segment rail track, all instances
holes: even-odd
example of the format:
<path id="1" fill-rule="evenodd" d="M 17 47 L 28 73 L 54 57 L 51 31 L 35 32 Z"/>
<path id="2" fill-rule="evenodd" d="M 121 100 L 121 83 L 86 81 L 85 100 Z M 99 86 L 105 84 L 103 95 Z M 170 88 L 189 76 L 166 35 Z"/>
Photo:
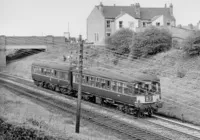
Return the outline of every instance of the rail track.
<path id="1" fill-rule="evenodd" d="M 124 135 L 129 137 L 134 140 L 170 140 L 169 138 L 161 136 L 157 134 L 150 132 L 147 131 L 131 125 L 126 124 L 115 119 L 99 114 L 92 112 L 94 111 L 82 109 L 82 118 L 89 120 L 98 125 L 100 125 L 106 127 Z M 57 100 L 52 97 L 46 97 L 46 96 L 31 90 L 24 88 L 21 87 L 20 90 L 18 86 L 11 84 L 4 83 L 4 86 L 14 91 L 24 95 L 30 97 L 47 104 L 55 107 L 69 113 L 76 114 L 76 107 L 72 105 L 62 102 L 59 100 Z"/>
<path id="2" fill-rule="evenodd" d="M 102 126 L 107 127 L 121 133 L 121 134 L 126 135 L 132 138 L 133 139 L 141 140 L 146 139 L 151 139 L 155 140 L 160 139 L 171 139 L 166 137 L 165 137 L 158 135 L 158 134 L 147 131 L 123 122 L 118 122 L 120 121 L 116 119 L 112 119 L 107 116 L 105 116 L 86 110 L 82 111 L 82 117 L 95 123 Z M 165 129 L 168 131 L 175 132 L 189 139 L 193 139 L 196 140 L 200 139 L 200 130 L 193 128 L 190 127 L 170 120 L 170 119 L 152 118 L 150 119 L 138 119 L 138 121 L 146 121 L 146 123 L 151 124 L 157 125 L 158 129 Z M 56 107 L 59 105 L 62 110 L 69 112 L 65 109 L 62 107 L 66 106 L 64 107 L 68 106 L 64 103 L 59 102 L 61 101 L 57 101 L 51 97 L 46 97 L 43 95 L 39 95 L 44 97 L 41 98 L 35 97 L 36 100 L 43 99 L 49 101 L 48 105 L 49 104 L 50 104 Z M 0 74 L 0 76 L 9 79 L 13 81 L 22 83 L 35 88 L 35 87 L 31 81 L 27 81 L 23 79 L 11 76 L 8 76 Z M 74 110 L 76 111 L 75 106 L 70 105 L 72 109 L 71 109 L 70 113 L 71 113 L 75 114 Z M 133 119 L 133 116 L 132 116 L 124 114 L 123 113 L 124 117 L 128 117 Z M 29 93 L 33 93 L 37 95 L 38 93 L 29 90 Z M 161 124 L 157 122 L 156 121 L 156 120 L 160 121 L 162 120 Z M 49 91 L 46 89 L 42 89 L 45 91 L 51 92 L 53 91 Z M 108 111 L 110 109 L 104 108 Z M 104 121 L 99 122 L 97 121 L 102 120 Z M 67 97 L 64 95 L 60 95 L 65 97 Z M 28 89 L 24 89 L 25 91 Z M 68 97 L 71 98 L 72 100 L 72 97 Z M 163 123 L 164 120 L 165 123 Z M 8 87 L 11 88 L 13 87 Z M 17 89 L 12 89 L 15 90 Z M 168 125 L 165 124 L 167 123 Z M 181 132 L 180 130 L 181 127 Z"/>

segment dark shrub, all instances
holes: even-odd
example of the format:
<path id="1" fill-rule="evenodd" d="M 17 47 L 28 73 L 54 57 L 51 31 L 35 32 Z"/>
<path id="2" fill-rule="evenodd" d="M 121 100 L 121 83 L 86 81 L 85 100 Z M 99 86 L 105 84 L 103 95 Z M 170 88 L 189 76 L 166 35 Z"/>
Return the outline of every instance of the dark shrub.
<path id="1" fill-rule="evenodd" d="M 186 54 L 190 56 L 195 56 L 200 55 L 200 31 L 196 31 L 187 38 L 186 39 L 184 43 L 184 47 L 183 49 Z"/>
<path id="2" fill-rule="evenodd" d="M 107 45 L 106 48 L 116 53 L 117 54 L 122 55 L 131 53 L 130 52 L 130 45 L 132 44 L 132 40 L 134 33 L 133 31 L 127 28 L 123 28 L 116 32 L 112 35 L 109 37 L 107 37 L 105 41 Z"/>
<path id="3" fill-rule="evenodd" d="M 151 28 L 147 28 L 144 32 L 140 32 L 136 34 L 133 38 L 133 43 L 131 47 L 132 49 L 132 54 L 133 58 L 144 57 L 145 57 L 157 54 L 158 53 L 163 52 L 170 49 L 171 47 L 172 38 L 170 33 L 167 30 L 163 29 L 159 29 L 155 27 L 149 27 Z"/>

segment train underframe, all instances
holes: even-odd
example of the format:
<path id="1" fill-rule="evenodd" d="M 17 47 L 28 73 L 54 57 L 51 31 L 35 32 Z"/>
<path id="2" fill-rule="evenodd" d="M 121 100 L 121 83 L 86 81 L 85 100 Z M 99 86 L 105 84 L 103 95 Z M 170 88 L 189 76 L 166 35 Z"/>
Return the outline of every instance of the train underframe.
<path id="1" fill-rule="evenodd" d="M 133 115 L 141 118 L 141 117 L 147 116 L 151 117 L 153 113 L 157 112 L 157 110 L 159 106 L 159 104 L 152 103 L 146 104 L 138 104 L 138 103 L 134 105 L 125 104 L 120 102 L 115 101 L 111 99 L 94 96 L 93 94 L 82 92 L 82 99 L 88 101 L 101 105 L 106 106 L 113 107 L 117 109 L 118 110 L 122 111 L 124 113 Z M 77 91 L 74 90 L 69 87 L 62 87 L 58 85 L 54 85 L 50 83 L 46 83 L 41 81 L 41 82 L 34 80 L 34 83 L 38 86 L 49 89 L 54 91 L 59 92 L 63 94 L 72 96 L 77 97 Z"/>

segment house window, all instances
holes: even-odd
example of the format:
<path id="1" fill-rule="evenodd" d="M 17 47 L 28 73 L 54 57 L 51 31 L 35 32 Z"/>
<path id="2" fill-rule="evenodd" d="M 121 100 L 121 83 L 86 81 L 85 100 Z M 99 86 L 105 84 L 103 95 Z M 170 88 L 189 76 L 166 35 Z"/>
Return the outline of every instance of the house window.
<path id="1" fill-rule="evenodd" d="M 143 27 L 146 27 L 146 23 L 144 21 L 143 23 Z"/>
<path id="2" fill-rule="evenodd" d="M 160 22 L 158 22 L 157 21 L 156 26 L 160 26 Z"/>
<path id="3" fill-rule="evenodd" d="M 170 26 L 170 22 L 167 22 L 167 26 Z"/>
<path id="4" fill-rule="evenodd" d="M 119 21 L 119 28 L 122 28 L 123 26 L 123 21 Z"/>
<path id="5" fill-rule="evenodd" d="M 112 34 L 110 33 L 106 33 L 106 36 L 110 36 Z"/>
<path id="6" fill-rule="evenodd" d="M 97 41 L 99 41 L 99 34 L 97 32 Z"/>
<path id="7" fill-rule="evenodd" d="M 99 41 L 99 37 L 98 33 L 93 34 L 95 35 L 95 41 Z"/>
<path id="8" fill-rule="evenodd" d="M 110 22 L 112 21 L 108 20 L 107 21 L 107 28 L 110 28 Z"/>

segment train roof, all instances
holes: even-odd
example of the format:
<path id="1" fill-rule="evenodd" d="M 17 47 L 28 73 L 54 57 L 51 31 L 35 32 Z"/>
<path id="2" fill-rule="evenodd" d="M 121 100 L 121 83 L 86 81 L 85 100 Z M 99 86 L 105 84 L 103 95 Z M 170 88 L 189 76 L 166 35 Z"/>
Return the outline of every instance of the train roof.
<path id="1" fill-rule="evenodd" d="M 115 72 L 113 72 L 109 70 L 103 69 L 104 70 L 99 70 L 99 68 L 93 67 L 94 68 L 89 68 L 85 69 L 84 67 L 83 72 L 83 73 L 89 75 L 95 76 L 102 77 L 106 79 L 110 79 L 115 80 L 124 81 L 132 83 L 137 82 L 148 81 L 152 81 L 159 82 L 160 80 L 157 76 L 153 75 L 145 74 L 140 74 L 136 73 L 134 76 L 130 75 L 129 76 L 121 73 Z M 43 61 L 45 62 L 35 62 L 31 65 L 35 65 L 45 67 L 52 68 L 65 71 L 66 70 L 71 70 L 78 73 L 79 72 L 77 68 L 78 67 L 67 65 L 69 64 L 63 63 L 51 62 L 47 62 Z"/>
<path id="2" fill-rule="evenodd" d="M 97 68 L 94 67 L 92 68 L 83 69 L 83 73 L 85 74 L 98 76 L 99 77 L 103 77 L 109 79 L 109 78 L 115 80 L 124 81 L 132 83 L 137 82 L 152 81 L 159 82 L 160 80 L 157 76 L 153 75 L 145 74 L 138 74 L 138 73 L 135 75 L 134 76 L 130 75 L 126 75 L 121 73 L 115 72 L 113 72 L 109 70 L 100 70 Z M 78 69 L 73 69 L 73 71 L 78 72 Z"/>
<path id="3" fill-rule="evenodd" d="M 35 65 L 43 67 L 51 68 L 55 69 L 64 70 L 65 71 L 66 70 L 70 70 L 71 68 L 69 64 L 64 63 L 52 62 L 43 61 L 39 61 L 37 62 L 33 62 L 32 65 Z"/>

